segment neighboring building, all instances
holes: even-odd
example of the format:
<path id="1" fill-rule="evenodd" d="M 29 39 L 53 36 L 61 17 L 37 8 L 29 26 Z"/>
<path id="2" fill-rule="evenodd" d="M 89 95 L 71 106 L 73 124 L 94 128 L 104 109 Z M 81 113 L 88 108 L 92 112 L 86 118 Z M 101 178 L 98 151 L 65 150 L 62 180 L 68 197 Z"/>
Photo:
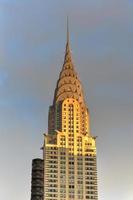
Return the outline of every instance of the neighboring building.
<path id="1" fill-rule="evenodd" d="M 32 160 L 32 175 L 31 190 L 31 200 L 44 200 L 43 195 L 44 197 L 44 181 L 43 177 L 44 171 L 44 163 L 42 159 L 37 158 L 37 159 Z"/>
<path id="2" fill-rule="evenodd" d="M 96 145 L 95 141 L 96 137 L 91 136 L 90 123 L 90 114 L 88 110 L 87 106 L 85 102 L 83 91 L 81 83 L 78 77 L 73 64 L 70 50 L 69 37 L 68 26 L 67 28 L 67 37 L 66 50 L 65 54 L 64 63 L 58 79 L 55 91 L 53 103 L 49 108 L 48 130 L 48 134 L 44 135 L 43 159 L 44 161 L 44 200 L 91 200 L 93 199 L 98 200 L 97 177 L 96 154 Z"/>

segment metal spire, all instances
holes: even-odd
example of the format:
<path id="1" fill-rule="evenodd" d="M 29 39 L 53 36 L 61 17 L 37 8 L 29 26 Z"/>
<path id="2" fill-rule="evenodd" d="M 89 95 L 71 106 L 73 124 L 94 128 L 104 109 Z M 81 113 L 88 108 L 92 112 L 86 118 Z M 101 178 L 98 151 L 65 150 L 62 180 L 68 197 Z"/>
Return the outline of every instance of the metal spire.
<path id="1" fill-rule="evenodd" d="M 71 54 L 70 49 L 70 41 L 69 32 L 69 28 L 68 15 L 67 17 L 67 33 L 66 37 L 67 35 L 66 41 L 67 39 L 66 44 L 66 53 Z"/>
<path id="2" fill-rule="evenodd" d="M 55 91 L 54 98 L 54 103 L 60 101 L 64 100 L 66 97 L 69 98 L 73 98 L 77 99 L 80 103 L 84 103 L 84 96 L 82 86 L 80 80 L 79 80 L 72 61 L 71 50 L 70 51 L 69 31 L 68 16 L 67 18 L 66 36 L 66 47 L 64 61 L 61 72 L 60 71 L 59 79 L 58 79 Z"/>
<path id="3" fill-rule="evenodd" d="M 69 28 L 68 15 L 67 18 L 67 44 L 69 47 Z"/>

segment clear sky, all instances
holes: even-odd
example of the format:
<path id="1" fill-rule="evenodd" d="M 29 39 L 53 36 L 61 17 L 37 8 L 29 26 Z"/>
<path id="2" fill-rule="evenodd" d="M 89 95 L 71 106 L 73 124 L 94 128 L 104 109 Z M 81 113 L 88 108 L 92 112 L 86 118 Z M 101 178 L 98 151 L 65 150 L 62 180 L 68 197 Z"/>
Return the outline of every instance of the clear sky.
<path id="1" fill-rule="evenodd" d="M 133 1 L 131 0 L 44 0 L 0 0 L 0 200 L 30 200 L 31 162 L 32 158 L 40 157 L 42 153 L 40 149 L 43 143 L 43 133 L 47 131 L 47 123 L 48 107 L 52 102 L 56 82 L 63 63 L 66 35 L 66 16 L 69 15 L 69 21 L 71 42 L 71 46 L 75 67 L 79 75 L 84 87 L 87 103 L 89 107 L 91 115 L 91 127 L 93 135 L 97 135 L 98 167 L 99 200 L 133 200 Z"/>

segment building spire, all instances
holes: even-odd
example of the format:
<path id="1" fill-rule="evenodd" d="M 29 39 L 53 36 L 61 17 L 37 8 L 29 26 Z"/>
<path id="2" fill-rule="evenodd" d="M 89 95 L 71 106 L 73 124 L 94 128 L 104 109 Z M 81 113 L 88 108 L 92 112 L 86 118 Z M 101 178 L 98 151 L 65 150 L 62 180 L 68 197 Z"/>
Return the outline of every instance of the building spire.
<path id="1" fill-rule="evenodd" d="M 67 30 L 66 37 L 66 47 L 65 58 L 66 60 L 66 55 L 68 58 L 69 56 L 71 60 L 71 54 L 70 47 L 70 43 L 69 30 L 69 26 L 68 15 L 67 17 L 67 28 L 66 32 Z"/>
<path id="2" fill-rule="evenodd" d="M 67 18 L 67 46 L 69 47 L 70 44 L 68 43 L 70 42 L 69 39 L 69 26 L 68 15 Z"/>
<path id="3" fill-rule="evenodd" d="M 64 60 L 63 69 L 69 68 L 73 70 L 74 70 L 74 66 L 73 65 L 71 53 L 70 46 L 70 41 L 69 30 L 69 26 L 68 17 L 67 15 L 67 20 L 66 35 L 66 47 Z"/>
<path id="4" fill-rule="evenodd" d="M 72 63 L 72 58 L 70 48 L 70 44 L 69 29 L 68 18 L 67 16 L 67 20 L 66 37 L 66 47 L 64 61 L 61 72 L 60 71 L 59 79 L 58 79 L 55 91 L 54 98 L 54 104 L 57 102 L 65 100 L 67 98 L 72 98 L 76 99 L 80 103 L 85 103 L 84 98 L 82 86 L 80 81 L 74 68 L 73 61 Z"/>

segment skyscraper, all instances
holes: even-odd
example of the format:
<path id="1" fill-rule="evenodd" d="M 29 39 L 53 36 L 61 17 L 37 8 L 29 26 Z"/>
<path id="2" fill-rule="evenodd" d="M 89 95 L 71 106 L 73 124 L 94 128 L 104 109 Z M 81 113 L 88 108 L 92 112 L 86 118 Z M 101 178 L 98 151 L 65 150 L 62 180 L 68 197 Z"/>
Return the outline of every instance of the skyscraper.
<path id="1" fill-rule="evenodd" d="M 30 198 L 33 200 L 38 200 L 36 199 L 45 200 L 89 200 L 93 199 L 98 200 L 97 181 L 96 151 L 96 137 L 91 136 L 90 123 L 90 114 L 85 101 L 82 86 L 74 67 L 71 54 L 70 47 L 68 25 L 67 26 L 67 38 L 65 56 L 63 66 L 58 79 L 54 95 L 53 104 L 49 107 L 48 126 L 48 133 L 44 135 L 43 158 L 44 173 L 43 176 L 44 190 L 44 194 L 42 198 L 41 194 L 36 198 Z M 34 187 L 32 191 L 36 191 Z"/>

